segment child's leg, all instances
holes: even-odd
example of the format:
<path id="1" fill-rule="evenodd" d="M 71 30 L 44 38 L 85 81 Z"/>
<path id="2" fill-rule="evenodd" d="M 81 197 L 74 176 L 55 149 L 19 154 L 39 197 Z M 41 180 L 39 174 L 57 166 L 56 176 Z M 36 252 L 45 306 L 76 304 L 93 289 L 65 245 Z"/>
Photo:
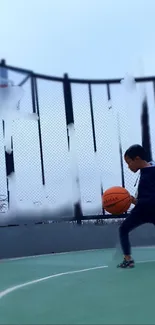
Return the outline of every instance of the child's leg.
<path id="1" fill-rule="evenodd" d="M 129 239 L 129 232 L 136 228 L 144 223 L 144 222 L 140 217 L 140 216 L 134 214 L 136 213 L 131 213 L 129 217 L 126 218 L 120 227 L 119 232 L 120 236 L 120 240 L 123 252 L 125 256 L 129 256 L 131 255 L 131 251 Z"/>
<path id="2" fill-rule="evenodd" d="M 122 267 L 126 267 L 130 266 L 129 263 L 126 263 L 126 261 L 129 262 L 132 261 L 131 266 L 133 266 L 134 261 L 133 263 L 131 256 L 131 248 L 129 240 L 129 232 L 141 225 L 145 223 L 143 219 L 139 215 L 135 213 L 134 208 L 129 217 L 126 218 L 120 227 L 119 231 L 120 239 L 121 246 L 124 254 L 125 260 L 124 262 L 117 266 Z"/>

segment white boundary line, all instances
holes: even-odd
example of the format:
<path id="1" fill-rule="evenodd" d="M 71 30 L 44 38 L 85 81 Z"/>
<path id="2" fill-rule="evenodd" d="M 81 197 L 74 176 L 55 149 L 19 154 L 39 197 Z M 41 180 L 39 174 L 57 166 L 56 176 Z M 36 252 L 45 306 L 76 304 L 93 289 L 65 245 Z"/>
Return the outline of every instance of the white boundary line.
<path id="1" fill-rule="evenodd" d="M 63 255 L 74 254 L 78 253 L 93 252 L 98 251 L 102 251 L 105 249 L 89 249 L 91 250 L 86 250 L 70 251 L 66 252 L 54 253 L 41 254 L 33 255 L 18 257 L 10 258 L 0 259 L 0 261 L 13 261 L 27 259 L 35 258 L 51 256 L 53 257 L 54 256 Z"/>
<path id="2" fill-rule="evenodd" d="M 60 273 L 59 273 L 44 277 L 34 280 L 17 285 L 9 288 L 5 290 L 0 292 L 0 299 L 1 299 L 11 293 L 19 289 L 23 289 L 21 288 L 26 287 L 30 285 L 31 285 L 44 281 L 49 280 L 49 279 L 63 276 L 86 272 L 95 270 L 107 268 L 109 266 L 98 266 L 96 267 L 88 268 L 79 270 L 71 271 Z"/>
<path id="3" fill-rule="evenodd" d="M 8 258 L 0 259 L 0 263 L 2 261 L 8 262 L 6 261 L 13 261 L 27 259 L 43 257 L 52 256 L 64 255 L 71 254 L 93 252 L 100 251 L 117 250 L 117 248 L 115 247 L 113 248 L 108 248 L 94 249 L 84 250 L 72 251 L 57 253 L 53 253 L 41 254 L 25 256 L 20 257 Z M 153 246 L 137 246 L 131 248 L 135 249 L 155 249 L 155 246 L 151 245 Z"/>
<path id="4" fill-rule="evenodd" d="M 67 275 L 69 275 L 81 273 L 97 270 L 102 269 L 108 268 L 108 265 L 102 265 L 104 266 L 100 266 L 89 268 L 78 270 L 65 272 L 54 274 L 44 277 L 34 280 L 17 285 L 10 287 L 0 292 L 0 300 L 11 293 L 18 290 L 31 285 L 45 281 L 50 279 Z M 136 263 L 141 264 L 155 262 L 155 260 L 150 260 L 146 261 L 139 261 Z"/>

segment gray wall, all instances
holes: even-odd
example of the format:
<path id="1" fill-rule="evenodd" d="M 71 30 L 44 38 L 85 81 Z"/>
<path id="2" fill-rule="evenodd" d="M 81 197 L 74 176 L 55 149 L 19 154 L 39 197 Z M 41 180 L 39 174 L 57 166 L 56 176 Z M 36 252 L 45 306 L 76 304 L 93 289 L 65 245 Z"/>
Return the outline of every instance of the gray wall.
<path id="1" fill-rule="evenodd" d="M 91 249 L 114 248 L 118 242 L 118 225 L 116 224 L 102 225 L 86 224 L 79 226 L 69 223 L 61 223 L 22 226 L 6 227 L 0 227 L 0 258 L 4 258 L 26 256 L 38 254 L 56 253 L 61 252 Z M 151 225 L 145 225 L 133 231 L 131 235 L 132 245 L 136 246 L 155 245 L 155 228 Z"/>

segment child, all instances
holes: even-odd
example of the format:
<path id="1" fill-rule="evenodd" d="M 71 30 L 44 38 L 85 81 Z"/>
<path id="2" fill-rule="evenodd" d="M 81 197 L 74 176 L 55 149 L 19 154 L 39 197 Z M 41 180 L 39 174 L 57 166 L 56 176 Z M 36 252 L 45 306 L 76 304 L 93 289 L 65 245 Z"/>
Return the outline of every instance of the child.
<path id="1" fill-rule="evenodd" d="M 124 258 L 123 262 L 116 267 L 125 268 L 129 268 L 134 267 L 134 261 L 131 256 L 131 251 L 129 239 L 129 232 L 141 225 L 147 223 L 151 223 L 155 225 L 155 166 L 152 162 L 148 163 L 146 160 L 146 153 L 143 147 L 139 145 L 132 145 L 125 153 L 124 158 L 126 163 L 127 163 L 130 170 L 135 173 L 140 169 L 140 178 L 138 188 L 137 198 L 132 197 L 132 202 L 135 206 L 128 217 L 124 221 L 120 227 L 119 231 L 121 246 L 124 254 Z"/>

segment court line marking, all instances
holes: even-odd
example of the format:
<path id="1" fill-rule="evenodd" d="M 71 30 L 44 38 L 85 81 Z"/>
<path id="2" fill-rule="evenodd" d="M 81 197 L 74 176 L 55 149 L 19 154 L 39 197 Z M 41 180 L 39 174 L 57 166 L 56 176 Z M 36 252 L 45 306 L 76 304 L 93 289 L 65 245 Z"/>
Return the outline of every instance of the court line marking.
<path id="1" fill-rule="evenodd" d="M 44 277 L 34 280 L 17 285 L 14 286 L 4 290 L 0 292 L 0 299 L 1 299 L 11 293 L 17 290 L 27 286 L 31 285 L 48 280 L 52 278 L 60 277 L 62 276 L 75 274 L 80 273 L 96 270 L 101 269 L 107 268 L 109 266 L 99 266 L 95 267 L 89 268 L 79 270 L 71 271 L 70 271 L 59 273 Z"/>
<path id="2" fill-rule="evenodd" d="M 91 250 L 86 250 L 70 251 L 67 252 L 53 253 L 39 254 L 35 255 L 31 255 L 18 257 L 8 258 L 0 259 L 0 261 L 13 261 L 26 259 L 37 258 L 47 256 L 47 257 L 50 256 L 56 256 L 60 255 L 73 254 L 80 253 L 89 252 L 102 251 L 105 249 L 89 249 Z"/>
<path id="3" fill-rule="evenodd" d="M 0 292 L 0 300 L 11 293 L 18 290 L 31 285 L 45 281 L 50 279 L 67 275 L 69 275 L 81 273 L 87 272 L 100 269 L 108 268 L 108 265 L 103 265 L 101 266 L 100 266 L 89 268 L 79 270 L 63 272 L 61 273 L 54 274 L 44 277 L 30 281 L 17 285 L 10 287 Z M 141 264 L 155 262 L 155 260 L 150 260 L 146 261 L 138 261 L 137 264 Z"/>
<path id="4" fill-rule="evenodd" d="M 27 259 L 43 257 L 50 256 L 54 256 L 70 254 L 83 253 L 101 251 L 113 250 L 117 249 L 116 247 L 114 248 L 108 248 L 94 249 L 84 250 L 72 251 L 56 253 L 39 254 L 35 255 L 23 256 L 19 257 L 9 258 L 0 259 L 0 261 L 14 261 Z M 155 249 L 155 245 L 150 245 L 152 246 L 134 246 L 133 249 Z"/>

